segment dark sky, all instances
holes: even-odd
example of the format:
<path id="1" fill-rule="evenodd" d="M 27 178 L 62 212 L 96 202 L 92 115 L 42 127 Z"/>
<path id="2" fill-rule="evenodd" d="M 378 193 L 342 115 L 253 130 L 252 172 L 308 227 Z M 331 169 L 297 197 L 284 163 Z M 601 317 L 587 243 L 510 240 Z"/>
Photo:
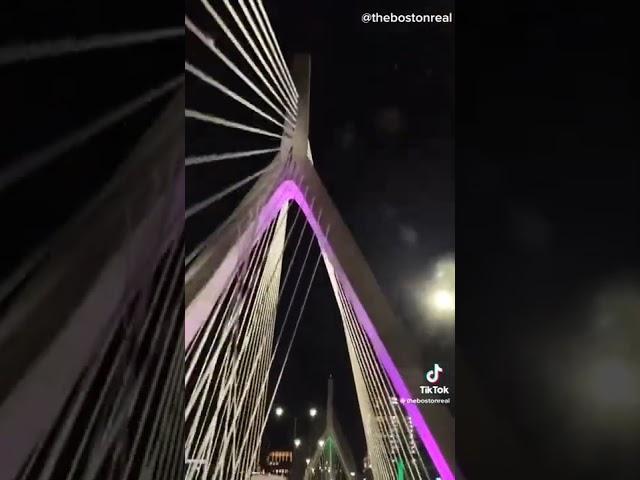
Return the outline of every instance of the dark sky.
<path id="1" fill-rule="evenodd" d="M 411 329 L 421 318 L 413 294 L 437 257 L 454 251 L 454 210 L 452 127 L 453 113 L 453 29 L 441 26 L 362 25 L 361 14 L 376 11 L 371 1 L 366 8 L 339 2 L 273 2 L 264 2 L 288 61 L 293 53 L 311 54 L 311 99 L 310 140 L 316 168 L 387 295 L 402 318 L 401 328 Z M 294 416 L 299 418 L 298 433 L 307 431 L 306 413 L 310 405 L 325 405 L 327 376 L 331 373 L 335 377 L 337 414 L 352 445 L 359 466 L 365 453 L 363 432 L 339 314 L 326 272 L 321 264 L 276 401 L 287 409 L 287 417 L 269 426 L 264 445 L 285 446 L 291 442 Z M 194 121 L 187 122 L 187 154 L 270 147 L 269 139 L 252 139 Z M 273 130 L 267 122 L 236 107 L 201 82 L 187 77 L 187 107 L 233 115 L 233 120 Z M 251 91 L 222 68 L 214 56 L 188 34 L 187 59 L 239 93 Z M 200 199 L 228 173 L 217 168 L 201 166 L 187 171 L 187 200 Z M 210 35 L 247 72 L 251 72 L 222 35 L 215 34 L 214 21 L 194 2 L 186 4 L 189 15 L 200 28 L 208 26 Z M 210 228 L 213 219 L 238 199 L 193 218 L 186 234 L 192 243 Z M 438 356 L 443 364 L 451 358 L 451 341 L 434 343 L 436 339 L 418 337 L 427 358 Z M 432 2 L 418 10 L 409 8 L 403 11 L 421 13 L 449 11 L 450 2 Z M 267 159 L 247 161 L 239 172 L 235 165 L 236 180 L 260 167 Z M 223 5 L 216 9 L 230 25 L 235 25 Z"/>

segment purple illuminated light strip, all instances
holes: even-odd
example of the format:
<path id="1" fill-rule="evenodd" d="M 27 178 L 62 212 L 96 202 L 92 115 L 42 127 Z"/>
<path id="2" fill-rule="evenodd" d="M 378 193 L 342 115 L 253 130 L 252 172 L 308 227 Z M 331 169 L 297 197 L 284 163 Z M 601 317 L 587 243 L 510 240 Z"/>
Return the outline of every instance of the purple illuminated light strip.
<path id="1" fill-rule="evenodd" d="M 281 209 L 285 202 L 292 200 L 296 202 L 303 212 L 309 224 L 312 228 L 323 250 L 328 256 L 338 275 L 346 296 L 351 303 L 355 310 L 358 321 L 365 331 L 398 396 L 407 398 L 411 395 L 398 370 L 378 334 L 366 311 L 362 305 L 342 269 L 326 236 L 299 186 L 292 180 L 286 180 L 281 183 L 271 196 L 259 213 L 257 230 L 254 238 L 259 238 Z M 404 407 L 411 419 L 414 427 L 434 464 L 442 480 L 455 480 L 454 475 L 417 406 L 405 403 Z M 187 347 L 194 333 L 202 326 L 206 315 L 187 312 L 185 319 L 185 330 L 192 333 L 189 338 L 185 338 Z M 233 268 L 236 263 L 232 259 L 230 265 L 225 261 L 227 271 Z"/>
<path id="2" fill-rule="evenodd" d="M 332 263 L 339 276 L 347 297 L 355 309 L 358 320 L 369 338 L 379 360 L 383 366 L 399 397 L 411 398 L 410 392 L 378 334 L 368 315 L 358 298 L 341 268 L 325 234 L 298 185 L 292 180 L 286 180 L 279 186 L 260 212 L 259 219 L 260 224 L 258 230 L 259 234 L 275 217 L 286 201 L 293 200 L 302 210 L 308 222 L 312 228 L 324 252 L 332 259 Z M 405 404 L 404 406 L 414 425 L 422 442 L 430 456 L 442 480 L 455 480 L 454 475 L 419 410 L 415 404 Z"/>

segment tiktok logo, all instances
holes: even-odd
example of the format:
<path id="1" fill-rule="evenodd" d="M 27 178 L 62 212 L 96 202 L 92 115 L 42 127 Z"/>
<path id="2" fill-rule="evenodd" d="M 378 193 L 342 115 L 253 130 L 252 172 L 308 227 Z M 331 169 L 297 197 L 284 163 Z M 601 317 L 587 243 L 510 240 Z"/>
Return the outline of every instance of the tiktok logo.
<path id="1" fill-rule="evenodd" d="M 436 362 L 433 369 L 427 372 L 426 377 L 427 381 L 430 383 L 437 383 L 439 379 L 439 375 L 443 372 L 443 370 Z"/>
<path id="2" fill-rule="evenodd" d="M 443 386 L 433 385 L 439 381 L 441 376 L 444 372 L 444 369 L 438 364 L 434 362 L 433 369 L 428 371 L 425 375 L 426 380 L 432 385 L 421 385 L 419 388 L 422 395 L 449 395 L 449 386 Z M 419 403 L 450 403 L 450 398 L 430 398 L 428 399 L 420 399 L 425 401 Z"/>

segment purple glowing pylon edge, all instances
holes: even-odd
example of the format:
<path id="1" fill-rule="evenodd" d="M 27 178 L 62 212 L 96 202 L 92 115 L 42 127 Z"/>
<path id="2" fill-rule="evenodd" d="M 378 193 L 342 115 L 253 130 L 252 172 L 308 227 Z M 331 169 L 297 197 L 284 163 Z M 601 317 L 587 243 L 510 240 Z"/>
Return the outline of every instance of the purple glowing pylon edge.
<path id="1" fill-rule="evenodd" d="M 408 398 L 412 397 L 410 392 L 371 320 L 352 287 L 350 281 L 343 271 L 326 235 L 310 205 L 300 187 L 294 180 L 289 179 L 283 181 L 274 191 L 260 211 L 257 220 L 257 227 L 252 238 L 259 238 L 287 201 L 293 200 L 303 212 L 317 239 L 323 252 L 327 255 L 343 287 L 345 295 L 354 308 L 358 321 L 365 331 L 378 358 L 389 378 L 398 396 Z M 418 407 L 414 404 L 405 403 L 403 406 L 410 417 L 419 437 L 435 466 L 442 480 L 455 480 L 455 477 Z M 207 317 L 199 312 L 191 315 L 188 310 L 185 319 L 185 330 L 186 334 L 185 343 L 187 347 L 195 334 L 202 325 Z M 225 270 L 230 271 L 233 267 L 234 261 L 229 262 L 225 260 Z"/>
<path id="2" fill-rule="evenodd" d="M 260 223 L 259 232 L 263 230 L 279 212 L 285 202 L 292 200 L 301 208 L 322 249 L 328 256 L 343 286 L 345 294 L 354 308 L 357 318 L 367 335 L 398 396 L 408 398 L 412 397 L 410 392 L 391 357 L 378 334 L 369 316 L 359 300 L 350 283 L 343 271 L 325 234 L 301 189 L 293 180 L 285 180 L 279 186 L 260 212 L 259 219 Z M 404 404 L 404 408 L 411 419 L 420 439 L 443 480 L 454 480 L 455 476 L 450 468 L 428 426 L 417 406 L 413 404 Z"/>

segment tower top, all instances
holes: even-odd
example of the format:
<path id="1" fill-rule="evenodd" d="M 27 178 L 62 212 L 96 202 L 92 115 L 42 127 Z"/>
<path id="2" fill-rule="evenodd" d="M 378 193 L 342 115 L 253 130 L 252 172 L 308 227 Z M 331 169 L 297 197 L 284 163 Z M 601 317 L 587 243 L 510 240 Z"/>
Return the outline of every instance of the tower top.
<path id="1" fill-rule="evenodd" d="M 326 408 L 327 416 L 327 424 L 333 424 L 333 392 L 334 394 L 333 378 L 330 373 L 328 380 L 327 397 L 327 404 Z"/>
<path id="2" fill-rule="evenodd" d="M 306 54 L 299 54 L 294 57 L 292 72 L 293 76 L 299 96 L 298 101 L 298 109 L 295 128 L 293 136 L 293 157 L 298 161 L 308 161 L 308 149 L 310 92 L 310 72 L 311 66 L 310 55 Z"/>

